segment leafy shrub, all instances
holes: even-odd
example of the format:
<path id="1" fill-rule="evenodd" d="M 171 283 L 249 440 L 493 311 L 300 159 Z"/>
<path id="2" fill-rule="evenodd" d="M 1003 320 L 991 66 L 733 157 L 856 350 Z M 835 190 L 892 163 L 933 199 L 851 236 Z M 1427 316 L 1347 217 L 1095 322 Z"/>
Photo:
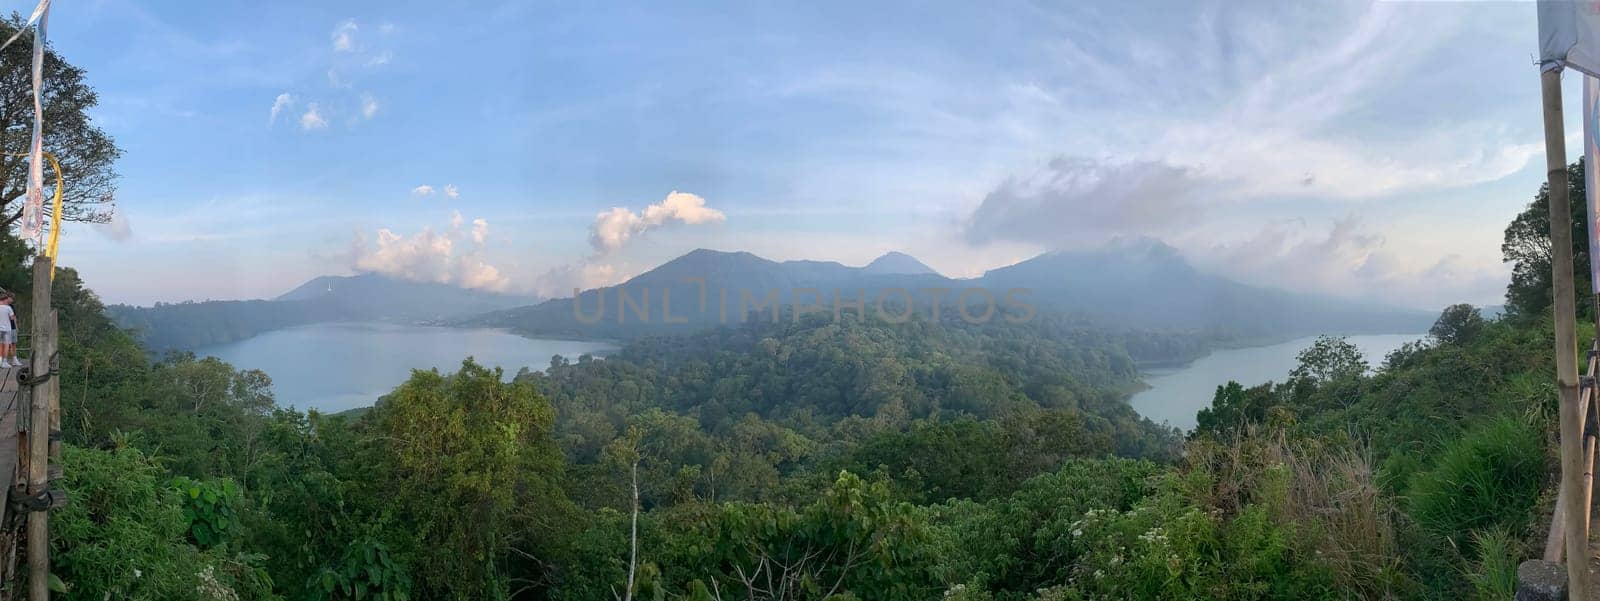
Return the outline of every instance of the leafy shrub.
<path id="1" fill-rule="evenodd" d="M 229 557 L 219 550 L 203 551 L 188 543 L 189 522 L 185 519 L 181 502 L 157 463 L 131 447 L 108 451 L 63 446 L 64 478 L 63 484 L 73 501 L 51 514 L 52 573 L 63 582 L 60 599 L 101 601 L 105 599 L 162 601 L 196 599 L 271 599 L 270 581 L 252 565 L 258 558 L 246 555 Z"/>
<path id="2" fill-rule="evenodd" d="M 325 568 L 311 578 L 306 587 L 308 598 L 318 601 L 352 599 L 371 599 L 375 601 L 407 601 L 411 594 L 411 580 L 404 565 L 394 560 L 388 548 L 381 542 L 367 536 L 350 542 L 339 564 L 331 568 Z"/>
<path id="3" fill-rule="evenodd" d="M 228 479 L 201 481 L 180 476 L 172 479 L 169 485 L 180 494 L 183 517 L 188 521 L 190 538 L 202 549 L 208 548 L 225 543 L 232 538 L 238 527 L 239 521 L 235 508 L 240 496 L 238 489 L 234 482 Z"/>

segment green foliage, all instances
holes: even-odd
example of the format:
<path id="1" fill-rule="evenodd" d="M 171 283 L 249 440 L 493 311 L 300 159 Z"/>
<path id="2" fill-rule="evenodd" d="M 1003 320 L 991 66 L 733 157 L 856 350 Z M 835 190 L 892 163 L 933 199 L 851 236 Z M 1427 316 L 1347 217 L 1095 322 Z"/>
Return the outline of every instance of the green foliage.
<path id="1" fill-rule="evenodd" d="M 1506 228 L 1501 249 L 1504 262 L 1512 264 L 1512 278 L 1506 290 L 1506 313 L 1513 319 L 1525 322 L 1535 322 L 1550 314 L 1551 301 L 1552 248 L 1549 232 L 1550 226 L 1548 184 L 1542 184 L 1535 198 Z M 1585 172 L 1585 162 L 1581 159 L 1567 166 L 1572 232 L 1572 267 L 1576 280 L 1575 291 L 1580 322 L 1592 321 L 1592 303 L 1586 301 L 1591 289 L 1588 249 L 1587 214 Z"/>
<path id="2" fill-rule="evenodd" d="M 1247 389 L 1236 382 L 1231 381 L 1218 387 L 1209 407 L 1201 409 L 1197 414 L 1197 425 L 1190 438 L 1211 438 L 1217 440 L 1232 440 L 1250 426 L 1267 423 L 1270 411 L 1281 403 L 1272 383 L 1267 383 Z"/>
<path id="3" fill-rule="evenodd" d="M 1484 601 L 1497 601 L 1514 598 L 1517 568 L 1522 552 L 1516 538 L 1503 529 L 1492 529 L 1473 533 L 1473 542 L 1478 559 L 1473 564 L 1467 576 L 1473 588 L 1475 598 Z"/>
<path id="4" fill-rule="evenodd" d="M 967 595 L 983 589 L 1011 599 L 1043 587 L 1062 583 L 1071 577 L 1083 550 L 1075 546 L 1082 535 L 1080 522 L 1086 512 L 1127 511 L 1153 491 L 1152 479 L 1164 469 L 1150 462 L 1116 459 L 1070 461 L 1055 472 L 1034 477 L 1012 496 L 983 503 L 959 501 L 932 508 L 933 518 L 949 541 L 951 551 L 940 571 L 966 584 Z"/>
<path id="5" fill-rule="evenodd" d="M 931 598 L 942 588 L 931 570 L 937 547 L 921 513 L 914 506 L 892 500 L 884 484 L 865 482 L 850 473 L 842 473 L 815 502 L 798 509 L 768 504 L 727 503 L 714 506 L 690 505 L 673 509 L 653 519 L 651 527 L 663 543 L 650 545 L 646 559 L 659 569 L 660 587 L 667 591 L 720 590 L 726 598 L 786 599 L 801 598 L 916 600 Z"/>
<path id="6" fill-rule="evenodd" d="M 1108 436 L 1090 432 L 1077 412 L 1036 409 L 1004 420 L 978 420 L 968 417 L 947 421 L 917 420 L 908 431 L 879 430 L 845 456 L 844 468 L 862 473 L 881 470 L 894 481 L 899 497 L 920 502 L 936 502 L 953 498 L 986 499 L 1011 493 L 1030 475 L 1054 470 L 1066 458 L 1107 456 L 1113 448 Z"/>
<path id="7" fill-rule="evenodd" d="M 418 371 L 365 417 L 361 455 L 365 474 L 361 494 L 375 504 L 371 510 L 403 526 L 406 534 L 392 533 L 389 540 L 411 560 L 418 596 L 433 599 L 490 599 L 507 597 L 512 548 L 538 565 L 541 547 L 564 528 L 567 503 L 561 488 L 561 456 L 551 437 L 553 413 L 549 404 L 527 383 L 503 384 L 501 370 L 484 368 L 468 359 L 457 373 L 446 376 L 434 371 Z"/>
<path id="8" fill-rule="evenodd" d="M 1369 367 L 1359 349 L 1342 337 L 1324 335 L 1317 338 L 1310 347 L 1300 352 L 1297 356 L 1298 365 L 1290 373 L 1291 379 L 1322 384 L 1353 379 L 1366 373 Z"/>
<path id="9" fill-rule="evenodd" d="M 1515 418 L 1501 417 L 1469 430 L 1462 437 L 1449 441 L 1433 459 L 1428 470 L 1412 477 L 1408 495 L 1410 512 L 1420 524 L 1437 535 L 1465 545 L 1476 530 L 1517 527 L 1526 523 L 1539 496 L 1546 469 L 1543 437 L 1526 423 Z"/>
<path id="10" fill-rule="evenodd" d="M 62 484 L 73 500 L 65 507 L 52 513 L 52 572 L 65 586 L 62 598 L 100 601 L 107 598 L 160 600 L 195 599 L 271 599 L 271 580 L 255 566 L 259 558 L 246 555 L 230 555 L 220 548 L 204 551 L 188 543 L 189 525 L 179 493 L 168 486 L 161 468 L 135 449 L 123 448 L 111 452 L 66 446 L 63 453 L 65 480 Z"/>
<path id="11" fill-rule="evenodd" d="M 408 571 L 404 565 L 395 561 L 386 545 L 375 539 L 364 537 L 350 543 L 338 565 L 323 569 L 313 576 L 306 584 L 310 599 L 319 600 L 371 599 L 375 601 L 407 601 L 411 594 L 411 582 Z"/>
<path id="12" fill-rule="evenodd" d="M 1441 344 L 1463 344 L 1471 341 L 1481 334 L 1487 324 L 1476 307 L 1466 304 L 1456 304 L 1445 308 L 1429 331 L 1429 336 Z"/>
<path id="13" fill-rule="evenodd" d="M 178 492 L 184 518 L 189 524 L 189 533 L 192 540 L 202 549 L 224 544 L 234 537 L 239 527 L 239 520 L 235 508 L 240 500 L 240 493 L 233 481 L 227 479 L 207 481 L 200 481 L 181 476 L 171 479 L 170 487 Z"/>

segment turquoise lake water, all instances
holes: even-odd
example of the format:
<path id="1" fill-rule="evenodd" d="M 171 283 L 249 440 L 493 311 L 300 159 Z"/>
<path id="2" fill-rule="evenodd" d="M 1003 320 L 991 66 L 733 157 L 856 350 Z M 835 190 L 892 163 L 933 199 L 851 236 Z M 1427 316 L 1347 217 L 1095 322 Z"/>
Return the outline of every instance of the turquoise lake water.
<path id="1" fill-rule="evenodd" d="M 412 369 L 457 370 L 465 357 L 472 356 L 480 365 L 504 367 L 508 379 L 524 366 L 538 371 L 547 368 L 553 356 L 559 355 L 571 359 L 585 353 L 599 354 L 616 349 L 614 344 L 592 341 L 550 340 L 524 338 L 499 330 L 412 326 L 378 323 L 324 323 L 279 330 L 236 342 L 197 349 L 195 354 L 216 356 L 242 369 L 260 369 L 272 377 L 275 396 L 279 405 L 333 412 L 371 405 L 378 398 L 409 378 Z"/>
<path id="2" fill-rule="evenodd" d="M 1218 351 L 1180 368 L 1148 370 L 1144 378 L 1150 388 L 1134 395 L 1130 402 L 1135 410 L 1156 422 L 1164 422 L 1187 431 L 1195 426 L 1197 411 L 1209 406 L 1216 388 L 1232 380 L 1249 387 L 1270 381 L 1282 382 L 1297 364 L 1296 356 L 1315 341 L 1315 337 L 1307 337 L 1273 345 Z M 1350 336 L 1346 338 L 1361 349 L 1368 363 L 1374 366 L 1380 365 L 1387 354 L 1405 343 L 1423 338 L 1424 334 Z"/>

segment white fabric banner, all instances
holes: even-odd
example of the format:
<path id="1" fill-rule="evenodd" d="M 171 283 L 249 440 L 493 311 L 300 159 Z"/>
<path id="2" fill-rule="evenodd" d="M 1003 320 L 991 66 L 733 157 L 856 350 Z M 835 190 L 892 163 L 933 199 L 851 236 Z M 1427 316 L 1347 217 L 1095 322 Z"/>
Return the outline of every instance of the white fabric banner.
<path id="1" fill-rule="evenodd" d="M 36 12 L 37 18 L 33 47 L 31 70 L 34 119 L 28 158 L 29 164 L 27 187 L 20 228 L 21 238 L 33 239 L 38 243 L 43 231 L 44 203 L 42 188 L 43 183 L 42 130 L 44 120 L 41 101 L 42 89 L 42 70 L 50 0 L 42 0 Z"/>
<path id="2" fill-rule="evenodd" d="M 1596 162 L 1600 157 L 1600 129 L 1600 79 L 1585 74 L 1584 78 L 1582 108 L 1583 114 L 1584 164 L 1585 168 L 1584 181 L 1586 192 L 1588 243 L 1592 286 L 1596 294 L 1600 294 L 1600 184 L 1596 184 L 1600 173 Z"/>
<path id="3" fill-rule="evenodd" d="M 1547 70 L 1569 67 L 1592 76 L 1600 76 L 1600 3 L 1592 0 L 1538 0 L 1537 7 L 1541 70 Z"/>

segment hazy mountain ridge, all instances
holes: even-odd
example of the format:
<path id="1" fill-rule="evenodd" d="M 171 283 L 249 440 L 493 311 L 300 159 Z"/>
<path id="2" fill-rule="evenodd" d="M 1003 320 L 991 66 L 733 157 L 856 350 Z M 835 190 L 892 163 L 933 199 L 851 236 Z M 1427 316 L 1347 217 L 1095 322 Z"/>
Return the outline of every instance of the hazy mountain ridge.
<path id="1" fill-rule="evenodd" d="M 892 302 L 910 297 L 924 316 L 936 299 L 931 289 L 944 289 L 942 303 L 952 307 L 961 291 L 980 287 L 988 293 L 973 292 L 962 299 L 980 315 L 987 295 L 1003 310 L 1008 300 L 1018 300 L 1039 309 L 1089 317 L 1108 325 L 1208 334 L 1237 339 L 1297 337 L 1310 334 L 1411 333 L 1425 330 L 1435 314 L 1359 301 L 1253 286 L 1194 269 L 1174 248 L 1152 240 L 1088 251 L 1055 251 L 969 279 L 953 279 L 938 274 L 911 256 L 894 252 L 862 268 L 822 261 L 772 261 L 749 253 L 697 249 L 620 284 L 583 292 L 576 311 L 568 298 L 466 318 L 459 324 L 505 327 L 528 336 L 623 338 L 687 331 L 715 325 L 737 323 L 745 312 L 771 314 L 764 301 L 773 295 L 786 310 L 815 301 L 831 313 L 836 292 L 844 311 L 855 311 L 846 304 L 863 297 L 870 310 L 880 296 Z"/>
<path id="2" fill-rule="evenodd" d="M 317 277 L 275 298 L 258 300 L 161 303 L 148 307 L 113 305 L 106 308 L 109 315 L 121 326 L 135 330 L 149 349 L 159 352 L 176 349 L 190 349 L 240 340 L 273 330 L 314 323 L 337 321 L 394 321 L 412 323 L 436 322 L 536 302 L 536 298 L 461 288 L 444 284 L 406 281 L 376 274 Z"/>
<path id="3" fill-rule="evenodd" d="M 402 280 L 377 274 L 368 273 L 350 276 L 324 276 L 315 278 L 277 297 L 274 301 L 314 300 L 331 301 L 364 315 L 371 315 L 382 320 L 430 321 L 445 319 L 534 303 L 540 300 L 534 297 L 463 288 L 448 284 Z"/>

